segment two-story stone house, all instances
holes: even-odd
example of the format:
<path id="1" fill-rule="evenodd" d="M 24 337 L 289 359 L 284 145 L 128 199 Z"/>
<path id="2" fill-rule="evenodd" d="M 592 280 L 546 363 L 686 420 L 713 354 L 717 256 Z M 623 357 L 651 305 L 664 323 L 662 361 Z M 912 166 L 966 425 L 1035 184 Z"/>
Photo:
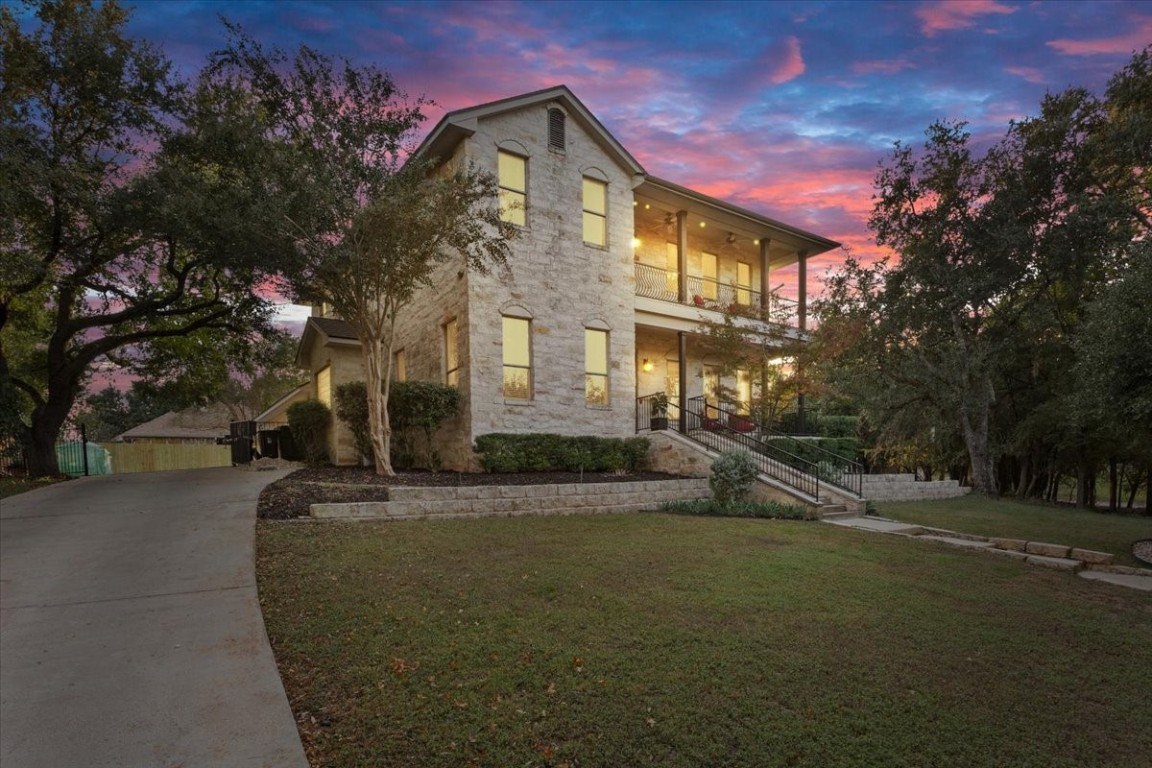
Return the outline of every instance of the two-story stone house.
<path id="1" fill-rule="evenodd" d="M 806 322 L 805 259 L 837 247 L 838 243 L 652 176 L 564 85 L 448 113 L 422 143 L 419 153 L 454 163 L 473 163 L 498 177 L 503 214 L 522 228 L 509 261 L 512 279 L 466 271 L 456 260 L 439 266 L 434 288 L 423 290 L 398 319 L 394 368 L 397 378 L 441 381 L 460 387 L 463 413 L 439 430 L 437 448 L 448 468 L 474 467 L 471 447 L 476 436 L 492 432 L 544 432 L 625 437 L 636 432 L 636 397 L 665 390 L 674 401 L 716 388 L 721 374 L 691 340 L 716 303 L 767 306 L 776 270 L 794 264 L 798 299 L 792 307 L 788 333 L 802 337 Z M 328 402 L 337 383 L 362 378 L 357 341 L 343 322 L 317 314 L 306 324 L 299 360 L 312 372 L 315 397 Z M 350 437 L 339 427 L 333 432 L 332 457 L 338 464 L 358 461 Z M 742 394 L 754 385 L 738 373 L 724 384 Z"/>

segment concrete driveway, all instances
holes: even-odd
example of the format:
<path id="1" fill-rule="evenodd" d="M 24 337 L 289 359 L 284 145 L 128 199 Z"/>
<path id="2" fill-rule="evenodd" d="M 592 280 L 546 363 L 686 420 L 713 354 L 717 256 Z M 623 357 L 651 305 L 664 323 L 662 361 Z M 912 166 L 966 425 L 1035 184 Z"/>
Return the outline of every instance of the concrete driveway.
<path id="1" fill-rule="evenodd" d="M 83 478 L 0 501 L 0 765 L 24 768 L 86 766 L 189 768 L 200 766 L 308 766 L 265 633 L 254 580 L 254 528 L 256 499 L 261 487 L 284 474 L 226 468 Z"/>

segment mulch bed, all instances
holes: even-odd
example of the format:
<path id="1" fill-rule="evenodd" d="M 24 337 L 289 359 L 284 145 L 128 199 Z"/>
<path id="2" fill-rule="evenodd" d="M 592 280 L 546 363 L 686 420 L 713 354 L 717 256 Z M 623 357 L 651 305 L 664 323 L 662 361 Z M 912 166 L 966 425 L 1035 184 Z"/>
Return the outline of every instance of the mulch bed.
<path id="1" fill-rule="evenodd" d="M 314 503 L 343 503 L 387 500 L 384 490 L 387 486 L 416 486 L 427 487 L 450 486 L 533 485 L 654 481 L 682 479 L 678 476 L 656 472 L 632 472 L 625 474 L 562 472 L 516 473 L 471 473 L 418 471 L 402 472 L 392 477 L 377 475 L 371 468 L 351 467 L 322 467 L 301 469 L 265 487 L 260 495 L 257 509 L 259 518 L 279 520 L 309 516 L 309 506 Z"/>

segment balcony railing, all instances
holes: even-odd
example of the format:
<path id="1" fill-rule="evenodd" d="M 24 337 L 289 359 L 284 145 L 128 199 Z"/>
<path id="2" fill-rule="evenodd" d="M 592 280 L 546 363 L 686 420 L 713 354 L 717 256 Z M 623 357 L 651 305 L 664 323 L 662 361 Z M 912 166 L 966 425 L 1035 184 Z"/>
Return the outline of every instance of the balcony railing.
<path id="1" fill-rule="evenodd" d="M 761 308 L 762 293 L 749 287 L 726 283 L 699 276 L 689 275 L 687 281 L 688 292 L 684 302 L 679 299 L 678 273 L 642 263 L 635 263 L 635 291 L 637 295 L 664 301 L 720 311 L 733 305 L 757 309 Z M 797 302 L 772 295 L 770 299 L 770 316 L 774 322 L 792 324 L 797 316 Z"/>

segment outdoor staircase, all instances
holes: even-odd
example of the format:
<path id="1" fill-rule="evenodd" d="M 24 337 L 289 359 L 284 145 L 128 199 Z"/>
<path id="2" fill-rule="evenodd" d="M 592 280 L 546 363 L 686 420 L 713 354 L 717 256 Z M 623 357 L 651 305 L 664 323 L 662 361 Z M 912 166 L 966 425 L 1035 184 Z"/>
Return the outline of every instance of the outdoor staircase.
<path id="1" fill-rule="evenodd" d="M 812 441 L 766 428 L 746 415 L 733 413 L 721 406 L 707 403 L 703 397 L 688 398 L 684 405 L 665 401 L 661 408 L 669 429 L 679 436 L 699 446 L 711 455 L 735 448 L 747 451 L 768 483 L 809 507 L 822 519 L 852 518 L 863 514 L 866 501 L 901 501 L 943 499 L 966 495 L 970 490 L 954 480 L 920 481 L 912 474 L 865 474 L 862 465 L 818 446 Z M 657 415 L 651 407 L 654 396 L 644 396 L 637 400 L 637 432 L 652 431 L 649 414 Z"/>

